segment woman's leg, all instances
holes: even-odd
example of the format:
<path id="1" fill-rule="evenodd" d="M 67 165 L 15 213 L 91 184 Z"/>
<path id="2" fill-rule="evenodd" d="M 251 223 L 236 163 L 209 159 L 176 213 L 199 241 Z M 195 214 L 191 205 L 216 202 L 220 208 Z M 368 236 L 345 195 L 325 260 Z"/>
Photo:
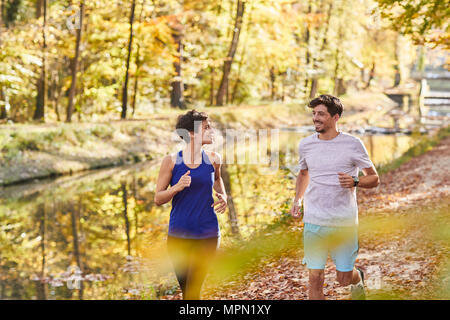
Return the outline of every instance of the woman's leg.
<path id="1" fill-rule="evenodd" d="M 196 240 L 196 244 L 194 245 L 191 257 L 191 263 L 189 267 L 189 271 L 187 276 L 186 291 L 186 299 L 191 300 L 200 300 L 200 294 L 202 285 L 207 274 L 208 269 L 215 255 L 218 246 L 219 240 L 218 238 L 211 238 L 207 239 L 200 239 Z"/>
<path id="2" fill-rule="evenodd" d="M 186 288 L 189 271 L 191 257 L 193 246 L 192 239 L 187 239 L 177 238 L 168 236 L 167 243 L 168 253 L 172 263 L 178 282 L 182 291 L 183 299 L 185 299 L 186 295 Z"/>

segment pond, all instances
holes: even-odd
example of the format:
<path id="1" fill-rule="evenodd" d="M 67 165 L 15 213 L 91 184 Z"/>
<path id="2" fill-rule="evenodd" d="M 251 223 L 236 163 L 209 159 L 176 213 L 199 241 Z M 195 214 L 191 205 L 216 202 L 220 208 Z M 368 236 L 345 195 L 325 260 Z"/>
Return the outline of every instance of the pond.
<path id="1" fill-rule="evenodd" d="M 159 161 L 150 161 L 130 165 L 87 172 L 29 183 L 0 188 L 0 299 L 122 299 L 126 298 L 153 299 L 173 291 L 176 283 L 169 264 L 165 258 L 165 242 L 169 219 L 170 203 L 159 207 L 153 204 L 155 184 L 159 169 Z M 298 141 L 312 132 L 291 128 L 278 130 L 280 153 L 267 164 L 255 164 L 248 161 L 226 164 L 225 170 L 228 175 L 237 220 L 234 224 L 228 212 L 218 215 L 222 236 L 222 246 L 230 245 L 236 236 L 246 238 L 278 217 L 282 206 L 293 198 L 295 191 L 295 179 Z M 361 136 L 374 163 L 379 166 L 399 156 L 411 146 L 412 137 L 404 135 L 372 135 Z M 257 146 L 251 143 L 243 147 L 249 156 Z"/>

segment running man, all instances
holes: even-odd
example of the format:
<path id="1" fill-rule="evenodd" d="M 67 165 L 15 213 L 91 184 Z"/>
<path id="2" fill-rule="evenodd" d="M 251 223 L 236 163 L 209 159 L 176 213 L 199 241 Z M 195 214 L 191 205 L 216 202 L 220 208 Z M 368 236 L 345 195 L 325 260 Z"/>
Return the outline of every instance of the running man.
<path id="1" fill-rule="evenodd" d="M 299 141 L 299 159 L 300 171 L 296 180 L 296 193 L 290 213 L 295 217 L 301 217 L 301 202 L 304 201 L 303 219 L 304 223 L 304 257 L 303 262 L 309 270 L 309 299 L 323 299 L 324 270 L 329 252 L 335 264 L 337 272 L 337 280 L 341 286 L 351 285 L 352 299 L 357 300 L 365 299 L 364 274 L 362 270 L 354 266 L 358 251 L 358 212 L 356 196 L 356 187 L 367 188 L 373 188 L 378 186 L 380 181 L 375 168 L 362 141 L 356 137 L 338 130 L 337 123 L 343 113 L 343 105 L 339 99 L 331 95 L 322 95 L 309 102 L 308 107 L 312 109 L 312 119 L 317 132 Z M 358 177 L 360 169 L 365 176 Z"/>

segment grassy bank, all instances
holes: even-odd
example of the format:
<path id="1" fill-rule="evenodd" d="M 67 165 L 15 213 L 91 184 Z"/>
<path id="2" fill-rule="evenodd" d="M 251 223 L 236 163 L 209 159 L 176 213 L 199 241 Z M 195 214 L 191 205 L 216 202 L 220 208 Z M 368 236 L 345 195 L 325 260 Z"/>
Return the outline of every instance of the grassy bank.
<path id="1" fill-rule="evenodd" d="M 113 123 L 95 124 L 83 123 L 48 125 L 25 125 L 1 126 L 0 133 L 1 156 L 0 161 L 0 185 L 6 185 L 38 178 L 50 177 L 80 171 L 118 165 L 130 162 L 152 159 L 161 155 L 158 151 L 158 144 L 167 143 L 167 136 L 165 128 L 152 125 L 150 121 L 118 121 Z"/>

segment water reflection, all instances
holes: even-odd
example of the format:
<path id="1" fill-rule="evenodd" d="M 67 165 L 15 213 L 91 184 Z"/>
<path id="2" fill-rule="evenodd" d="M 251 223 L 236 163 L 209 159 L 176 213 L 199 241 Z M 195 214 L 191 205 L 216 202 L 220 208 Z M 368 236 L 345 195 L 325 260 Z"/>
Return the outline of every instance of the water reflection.
<path id="1" fill-rule="evenodd" d="M 165 258 L 165 242 L 169 218 L 170 203 L 159 207 L 153 205 L 154 190 L 160 162 L 154 161 L 84 173 L 68 177 L 37 181 L 33 183 L 0 188 L 0 299 L 121 299 L 126 298 L 153 299 L 171 292 L 177 283 Z M 222 245 L 227 246 L 237 237 L 246 238 L 278 216 L 284 203 L 292 199 L 294 191 L 293 174 L 285 167 L 296 166 L 298 141 L 309 133 L 280 131 L 280 146 L 286 148 L 280 151 L 280 168 L 268 174 L 267 167 L 253 164 L 225 164 L 223 172 L 227 190 L 230 195 L 229 210 L 218 217 L 222 232 Z M 410 145 L 411 137 L 390 135 L 386 136 L 366 136 L 362 138 L 375 164 L 381 164 L 401 155 Z M 256 145 L 245 146 L 247 151 L 254 152 Z"/>

